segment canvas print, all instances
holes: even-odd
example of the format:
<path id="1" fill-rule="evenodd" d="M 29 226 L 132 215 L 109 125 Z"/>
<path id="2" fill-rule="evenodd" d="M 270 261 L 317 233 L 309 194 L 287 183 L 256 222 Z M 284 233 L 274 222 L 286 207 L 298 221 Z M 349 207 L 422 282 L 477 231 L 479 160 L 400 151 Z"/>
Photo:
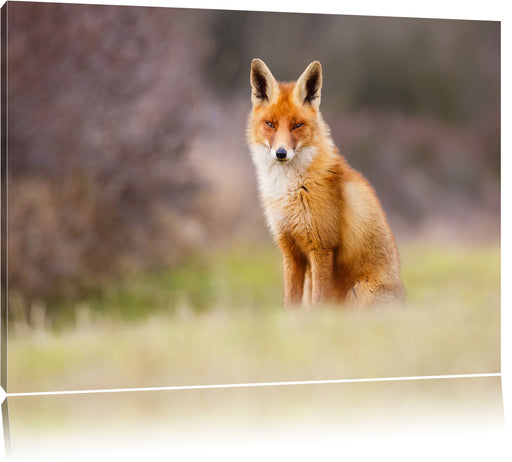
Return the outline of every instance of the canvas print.
<path id="1" fill-rule="evenodd" d="M 19 458 L 71 459 L 78 456 L 99 460 L 112 454 L 159 456 L 163 449 L 179 457 L 202 448 L 199 457 L 219 452 L 226 458 L 235 442 L 296 448 L 299 441 L 341 443 L 345 454 L 366 452 L 371 445 L 350 441 L 377 429 L 388 441 L 404 430 L 420 432 L 494 429 L 503 423 L 500 368 L 500 121 L 501 24 L 496 21 L 432 19 L 47 3 L 9 2 L 1 8 L 1 283 L 1 385 L 10 394 L 1 406 L 6 451 Z M 499 444 L 485 447 L 488 459 L 500 454 Z M 456 450 L 475 453 L 467 439 Z M 436 440 L 429 437 L 429 451 L 437 451 Z"/>
<path id="2" fill-rule="evenodd" d="M 124 388 L 493 373 L 500 373 L 500 22 L 15 2 L 6 3 L 6 109 L 8 122 L 5 143 L 7 292 L 6 386 L 10 393 Z"/>

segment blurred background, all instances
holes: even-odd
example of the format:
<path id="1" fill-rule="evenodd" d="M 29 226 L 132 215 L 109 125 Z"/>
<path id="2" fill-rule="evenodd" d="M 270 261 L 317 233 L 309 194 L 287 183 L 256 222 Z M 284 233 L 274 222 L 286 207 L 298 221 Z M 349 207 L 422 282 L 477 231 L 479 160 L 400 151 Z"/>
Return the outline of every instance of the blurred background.
<path id="1" fill-rule="evenodd" d="M 377 363 L 371 352 L 351 369 L 348 357 L 339 374 L 362 376 L 367 371 L 380 374 L 464 371 L 493 372 L 499 369 L 500 181 L 500 23 L 494 22 L 78 5 L 22 3 L 8 3 L 9 235 L 10 383 L 15 390 L 135 382 L 142 384 L 168 383 L 169 377 L 160 368 L 170 358 L 155 355 L 147 345 L 143 363 L 110 379 L 118 355 L 106 361 L 104 352 L 122 344 L 140 348 L 133 338 L 160 338 L 159 349 L 194 355 L 189 348 L 204 341 L 192 368 L 183 363 L 183 382 L 245 379 L 252 374 L 247 356 L 258 355 L 256 371 L 267 370 L 267 377 L 294 378 L 300 370 L 319 379 L 338 365 L 339 355 L 326 356 L 313 334 L 309 341 L 324 360 L 321 367 L 313 354 L 297 346 L 310 326 L 330 330 L 345 352 L 365 350 L 338 339 L 341 328 L 349 335 L 351 322 L 365 331 L 367 345 L 388 344 L 388 359 L 411 352 L 412 331 L 424 326 L 425 344 L 412 350 L 424 356 Z M 314 58 L 323 62 L 322 112 L 340 151 L 374 186 L 397 236 L 410 312 L 395 315 L 391 331 L 380 314 L 336 313 L 339 325 L 323 318 L 315 321 L 254 315 L 263 312 L 281 312 L 282 279 L 279 253 L 270 240 L 258 202 L 255 177 L 243 134 L 250 105 L 249 66 L 252 58 L 261 57 L 279 80 L 295 80 Z M 215 343 L 219 359 L 240 349 L 240 365 L 234 358 L 224 374 L 207 366 Z M 88 350 L 91 369 L 77 375 L 71 366 Z M 274 344 L 264 343 L 255 331 L 271 333 Z M 92 351 L 102 337 L 112 343 Z M 283 341 L 293 330 L 296 345 Z M 281 367 L 285 357 L 291 369 Z"/>

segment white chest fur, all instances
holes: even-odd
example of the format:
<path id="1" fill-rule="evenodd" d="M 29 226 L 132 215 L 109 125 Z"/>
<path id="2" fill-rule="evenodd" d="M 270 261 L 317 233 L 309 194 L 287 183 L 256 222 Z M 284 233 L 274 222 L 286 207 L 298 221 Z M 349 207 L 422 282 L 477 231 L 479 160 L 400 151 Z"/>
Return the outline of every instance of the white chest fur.
<path id="1" fill-rule="evenodd" d="M 267 147 L 261 145 L 251 146 L 252 158 L 256 168 L 259 189 L 261 196 L 265 199 L 274 200 L 278 200 L 284 197 L 288 194 L 296 192 L 302 185 L 304 181 L 304 174 L 317 154 L 316 149 L 312 147 L 302 148 L 294 157 L 291 161 L 285 162 L 280 162 L 271 156 Z"/>
<path id="2" fill-rule="evenodd" d="M 298 200 L 300 189 L 304 184 L 307 169 L 317 154 L 317 149 L 310 147 L 301 149 L 290 162 L 279 162 L 270 155 L 268 148 L 259 145 L 251 147 L 252 158 L 256 168 L 259 189 L 268 226 L 274 235 L 282 229 L 284 223 L 292 218 L 288 216 L 290 205 Z M 294 217 L 301 222 L 305 217 Z"/>

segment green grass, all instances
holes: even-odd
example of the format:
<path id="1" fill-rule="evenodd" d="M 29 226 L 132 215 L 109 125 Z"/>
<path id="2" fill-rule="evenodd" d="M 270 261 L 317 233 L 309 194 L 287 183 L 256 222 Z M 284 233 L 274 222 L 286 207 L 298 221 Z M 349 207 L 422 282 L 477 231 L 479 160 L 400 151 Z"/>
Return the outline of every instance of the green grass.
<path id="1" fill-rule="evenodd" d="M 174 313 L 187 309 L 199 314 L 220 306 L 229 308 L 246 307 L 264 308 L 272 304 L 279 305 L 281 296 L 281 270 L 278 250 L 271 247 L 254 249 L 240 249 L 198 257 L 193 257 L 176 269 L 127 277 L 96 292 L 78 305 L 82 311 L 87 310 L 95 319 L 105 317 L 121 321 L 131 321 L 143 319 L 149 315 L 161 312 Z M 64 304 L 60 309 L 51 310 L 63 312 L 62 318 L 55 321 L 55 326 L 59 327 L 76 319 L 77 305 Z"/>
<path id="2" fill-rule="evenodd" d="M 67 305 L 64 322 L 30 328 L 20 322 L 10 329 L 8 351 L 9 392 L 250 382 L 499 372 L 500 368 L 500 251 L 498 246 L 450 247 L 407 245 L 401 248 L 402 274 L 407 293 L 406 307 L 369 310 L 328 310 L 285 312 L 281 305 L 282 280 L 279 252 L 274 248 L 241 248 L 192 260 L 176 270 L 127 278 L 74 305 Z"/>

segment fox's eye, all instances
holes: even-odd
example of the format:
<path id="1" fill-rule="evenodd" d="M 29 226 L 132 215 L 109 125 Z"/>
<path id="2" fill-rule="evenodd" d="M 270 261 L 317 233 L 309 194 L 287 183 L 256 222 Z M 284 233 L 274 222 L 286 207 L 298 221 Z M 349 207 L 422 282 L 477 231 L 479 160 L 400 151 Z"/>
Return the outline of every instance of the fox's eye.
<path id="1" fill-rule="evenodd" d="M 268 121 L 266 121 L 267 126 L 268 126 L 273 129 L 275 128 L 274 124 L 272 122 Z"/>
<path id="2" fill-rule="evenodd" d="M 294 130 L 299 128 L 304 125 L 302 124 L 304 123 L 300 123 L 296 124 L 296 125 L 292 127 L 292 130 Z"/>

